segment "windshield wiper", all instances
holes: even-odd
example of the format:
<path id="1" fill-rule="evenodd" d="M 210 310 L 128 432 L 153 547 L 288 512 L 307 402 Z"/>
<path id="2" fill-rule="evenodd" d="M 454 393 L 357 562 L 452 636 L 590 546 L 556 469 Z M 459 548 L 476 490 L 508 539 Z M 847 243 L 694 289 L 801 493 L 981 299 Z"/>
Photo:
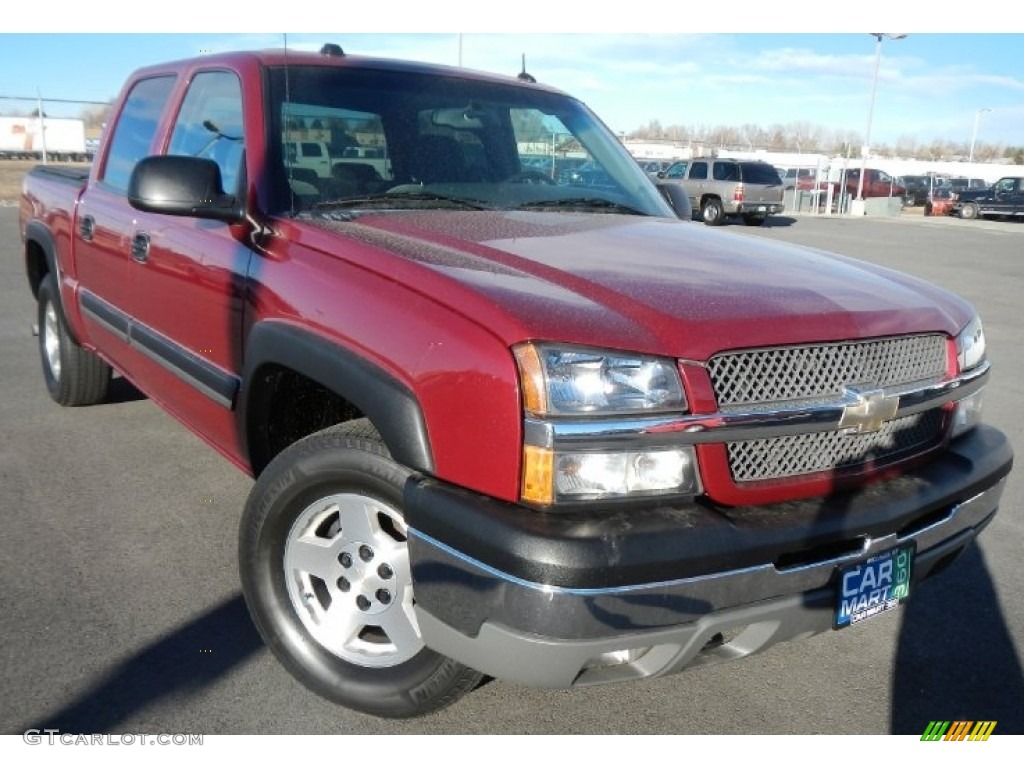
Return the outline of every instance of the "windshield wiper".
<path id="1" fill-rule="evenodd" d="M 314 203 L 312 209 L 362 208 L 381 209 L 428 209 L 436 207 L 455 208 L 467 210 L 492 210 L 489 206 L 474 200 L 431 193 L 384 193 L 342 198 Z"/>
<path id="2" fill-rule="evenodd" d="M 648 215 L 647 213 L 630 206 L 603 198 L 593 197 L 576 197 L 572 198 L 533 201 L 520 204 L 516 209 L 525 210 L 569 210 L 582 212 L 587 211 L 593 211 L 639 215 Z"/>

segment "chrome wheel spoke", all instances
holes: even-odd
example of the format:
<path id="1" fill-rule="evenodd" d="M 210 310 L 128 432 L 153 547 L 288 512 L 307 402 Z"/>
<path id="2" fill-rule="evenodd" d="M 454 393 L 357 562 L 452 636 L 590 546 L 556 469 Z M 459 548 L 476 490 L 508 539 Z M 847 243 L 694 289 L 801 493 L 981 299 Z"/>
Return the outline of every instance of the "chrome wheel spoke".
<path id="1" fill-rule="evenodd" d="M 331 578 L 337 568 L 337 559 L 338 541 L 331 539 L 326 539 L 310 534 L 294 540 L 288 544 L 285 560 L 286 571 L 290 573 L 297 571 L 315 576 L 326 581 Z"/>
<path id="2" fill-rule="evenodd" d="M 331 608 L 325 612 L 321 625 L 323 632 L 324 644 L 336 652 L 341 652 L 352 647 L 358 640 L 360 632 L 366 627 L 365 617 L 358 613 L 354 607 L 351 596 L 340 600 L 336 596 Z"/>
<path id="3" fill-rule="evenodd" d="M 412 654 L 423 648 L 423 643 L 410 600 L 410 604 L 397 604 L 379 616 L 379 625 L 395 648 L 396 652 L 403 654 Z"/>
<path id="4" fill-rule="evenodd" d="M 381 529 L 378 518 L 379 506 L 373 500 L 362 497 L 354 497 L 344 503 L 344 508 L 340 509 L 342 530 L 342 537 L 348 542 L 376 543 L 379 538 L 385 535 Z"/>

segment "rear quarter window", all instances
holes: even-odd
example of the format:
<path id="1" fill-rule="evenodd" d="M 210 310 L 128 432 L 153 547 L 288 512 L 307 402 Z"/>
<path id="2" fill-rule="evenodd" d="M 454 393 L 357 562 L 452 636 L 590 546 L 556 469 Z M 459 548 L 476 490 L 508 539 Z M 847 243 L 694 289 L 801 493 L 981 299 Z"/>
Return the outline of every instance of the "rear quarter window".
<path id="1" fill-rule="evenodd" d="M 754 163 L 750 164 L 742 164 L 742 179 L 744 183 L 772 185 L 778 185 L 782 183 L 778 173 L 773 167 L 763 164 Z"/>

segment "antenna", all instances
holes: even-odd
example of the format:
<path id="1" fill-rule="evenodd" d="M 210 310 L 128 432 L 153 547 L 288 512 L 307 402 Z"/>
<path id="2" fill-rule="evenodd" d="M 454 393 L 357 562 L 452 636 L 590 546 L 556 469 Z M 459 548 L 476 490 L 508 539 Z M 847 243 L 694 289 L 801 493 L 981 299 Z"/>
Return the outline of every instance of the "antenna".
<path id="1" fill-rule="evenodd" d="M 522 63 L 521 70 L 517 77 L 518 80 L 530 83 L 536 83 L 537 81 L 533 76 L 526 72 L 525 59 L 525 53 L 521 54 L 522 58 Z"/>
<path id="2" fill-rule="evenodd" d="M 288 135 L 289 116 L 288 111 L 290 107 L 290 77 L 288 53 L 287 33 L 283 33 L 284 47 L 284 68 L 285 80 L 284 85 L 285 97 L 281 112 L 281 142 L 282 160 L 285 166 L 287 174 L 287 183 L 290 206 L 290 213 L 294 218 L 295 212 L 295 193 L 293 185 L 293 167 L 288 158 L 287 148 L 285 144 L 284 137 Z"/>

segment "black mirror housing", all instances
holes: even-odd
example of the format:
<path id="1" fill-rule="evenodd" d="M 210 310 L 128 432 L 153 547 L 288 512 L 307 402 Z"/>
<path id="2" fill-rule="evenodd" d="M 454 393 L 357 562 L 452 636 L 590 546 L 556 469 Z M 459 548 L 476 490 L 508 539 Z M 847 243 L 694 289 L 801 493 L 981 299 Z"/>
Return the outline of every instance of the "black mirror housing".
<path id="1" fill-rule="evenodd" d="M 245 212 L 238 198 L 223 191 L 219 166 L 212 160 L 187 156 L 163 155 L 144 158 L 137 163 L 130 177 L 127 193 L 129 204 L 140 211 L 237 223 L 245 220 Z"/>
<path id="2" fill-rule="evenodd" d="M 668 182 L 657 182 L 656 187 L 663 197 L 668 203 L 678 218 L 688 222 L 692 219 L 692 208 L 689 197 L 679 184 Z"/>

